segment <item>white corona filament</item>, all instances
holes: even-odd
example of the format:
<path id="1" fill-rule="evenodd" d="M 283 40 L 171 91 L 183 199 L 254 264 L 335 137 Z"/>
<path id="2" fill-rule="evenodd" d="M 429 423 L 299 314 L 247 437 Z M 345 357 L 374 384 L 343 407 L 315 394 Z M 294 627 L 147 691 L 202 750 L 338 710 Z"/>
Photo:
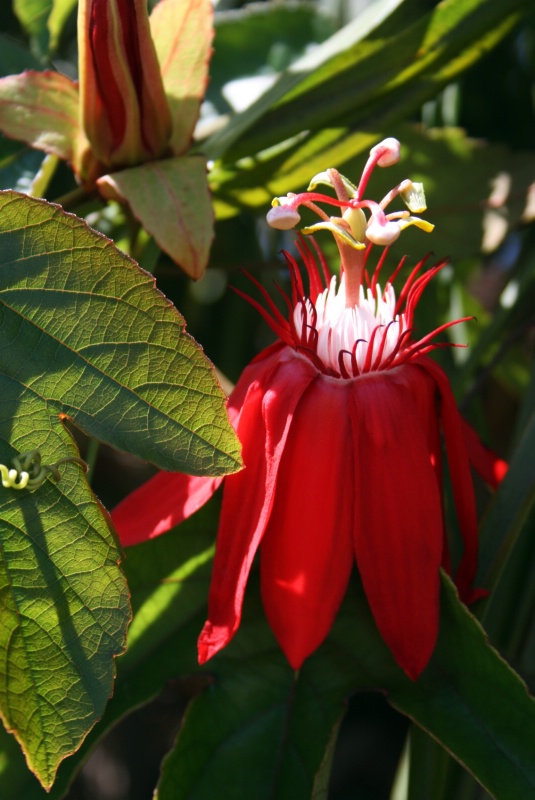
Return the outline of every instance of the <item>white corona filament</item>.
<path id="1" fill-rule="evenodd" d="M 403 314 L 394 316 L 396 301 L 395 292 L 391 284 L 387 282 L 384 293 L 378 283 L 373 295 L 371 289 L 360 286 L 359 306 L 346 307 L 345 279 L 343 275 L 337 290 L 337 277 L 333 276 L 328 288 L 318 296 L 315 305 L 317 317 L 314 322 L 313 306 L 309 298 L 305 299 L 306 317 L 303 321 L 304 309 L 300 303 L 294 308 L 294 322 L 297 330 L 301 331 L 303 323 L 310 328 L 315 327 L 318 333 L 317 354 L 325 366 L 339 372 L 339 351 L 352 352 L 355 342 L 361 340 L 356 348 L 355 356 L 359 370 L 362 370 L 366 362 L 372 334 L 375 328 L 380 328 L 374 337 L 371 364 L 375 363 L 381 349 L 385 332 L 386 338 L 379 363 L 376 369 L 387 360 L 396 346 L 401 335 L 406 328 L 406 321 Z M 349 372 L 350 357 L 343 360 Z"/>

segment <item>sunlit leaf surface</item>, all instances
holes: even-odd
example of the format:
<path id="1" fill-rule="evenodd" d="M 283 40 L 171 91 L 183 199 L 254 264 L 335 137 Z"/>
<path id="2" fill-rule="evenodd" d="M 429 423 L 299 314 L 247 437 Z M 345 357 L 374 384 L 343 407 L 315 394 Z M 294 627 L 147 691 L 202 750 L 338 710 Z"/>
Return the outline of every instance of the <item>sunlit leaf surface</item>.
<path id="1" fill-rule="evenodd" d="M 173 122 L 170 146 L 174 155 L 180 155 L 188 149 L 208 79 L 208 68 L 213 34 L 212 29 L 212 7 L 209 0 L 164 0 L 156 5 L 150 16 L 151 31 L 161 69 L 164 86 Z"/>
<path id="2" fill-rule="evenodd" d="M 90 230 L 82 220 L 44 203 L 6 191 L 0 197 L 0 239 L 2 266 L 0 273 L 0 299 L 3 315 L 2 324 L 3 372 L 16 391 L 36 394 L 53 418 L 64 413 L 89 434 L 167 469 L 199 474 L 221 474 L 239 467 L 239 447 L 224 407 L 224 398 L 212 367 L 191 337 L 186 333 L 184 320 L 160 292 L 155 290 L 153 277 L 141 270 L 104 237 Z"/>
<path id="3" fill-rule="evenodd" d="M 49 204 L 10 192 L 0 194 L 0 462 L 9 466 L 16 454 L 37 449 L 47 465 L 78 452 L 62 420 L 67 416 L 89 434 L 166 467 L 201 472 L 223 472 L 237 468 L 238 446 L 224 408 L 224 399 L 212 368 L 194 341 L 185 333 L 183 319 L 155 288 L 152 278 L 82 221 Z M 127 584 L 117 564 L 121 557 L 106 514 L 88 487 L 79 464 L 63 464 L 59 484 L 48 478 L 36 491 L 0 488 L 0 712 L 7 728 L 17 736 L 31 768 L 45 786 L 50 786 L 60 760 L 76 750 L 102 712 L 113 685 L 114 657 L 123 651 L 129 610 Z"/>
<path id="4" fill-rule="evenodd" d="M 104 176 L 97 181 L 104 196 L 116 199 L 126 199 L 135 216 L 154 237 L 159 246 L 194 279 L 200 278 L 206 269 L 213 235 L 213 214 L 207 183 L 205 158 L 197 156 L 186 156 L 152 162 Z M 156 196 L 159 202 L 154 202 Z"/>

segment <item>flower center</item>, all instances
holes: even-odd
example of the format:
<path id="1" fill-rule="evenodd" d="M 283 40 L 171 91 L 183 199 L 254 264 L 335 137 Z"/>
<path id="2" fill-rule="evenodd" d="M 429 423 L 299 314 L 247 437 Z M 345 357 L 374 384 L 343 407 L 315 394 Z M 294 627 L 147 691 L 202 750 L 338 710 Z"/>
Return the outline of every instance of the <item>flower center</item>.
<path id="1" fill-rule="evenodd" d="M 380 369 L 387 366 L 399 344 L 400 336 L 408 328 L 404 314 L 396 314 L 396 295 L 391 283 L 387 283 L 383 293 L 378 283 L 373 289 L 360 287 L 359 306 L 346 306 L 346 282 L 343 274 L 338 287 L 336 275 L 332 277 L 328 288 L 318 295 L 313 304 L 308 297 L 294 307 L 293 320 L 296 331 L 302 331 L 303 338 L 307 329 L 317 331 L 316 354 L 328 371 L 340 374 L 344 378 L 352 378 L 364 372 Z"/>

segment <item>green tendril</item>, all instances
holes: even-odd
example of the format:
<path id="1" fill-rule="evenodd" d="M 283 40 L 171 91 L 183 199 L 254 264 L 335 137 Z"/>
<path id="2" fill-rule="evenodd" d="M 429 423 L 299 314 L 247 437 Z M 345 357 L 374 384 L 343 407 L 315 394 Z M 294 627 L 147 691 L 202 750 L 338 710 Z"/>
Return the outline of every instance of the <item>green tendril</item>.
<path id="1" fill-rule="evenodd" d="M 36 449 L 22 453 L 12 459 L 13 468 L 9 468 L 0 463 L 0 474 L 3 487 L 19 490 L 26 489 L 33 491 L 41 486 L 50 474 L 56 482 L 60 480 L 61 476 L 59 468 L 62 464 L 75 463 L 83 467 L 87 472 L 87 465 L 82 459 L 75 457 L 68 457 L 61 459 L 52 465 L 42 464 L 40 451 Z"/>

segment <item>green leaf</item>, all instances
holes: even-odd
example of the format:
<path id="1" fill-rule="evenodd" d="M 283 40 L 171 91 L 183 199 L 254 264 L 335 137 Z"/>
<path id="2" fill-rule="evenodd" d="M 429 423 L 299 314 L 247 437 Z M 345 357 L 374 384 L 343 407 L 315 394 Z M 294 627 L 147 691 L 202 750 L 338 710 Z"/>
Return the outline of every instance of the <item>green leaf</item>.
<path id="1" fill-rule="evenodd" d="M 34 774 L 29 770 L 19 744 L 13 736 L 8 733 L 0 723 L 0 790 L 4 800 L 36 800 L 40 798 L 44 799 L 48 797 L 46 790 L 42 788 Z"/>
<path id="2" fill-rule="evenodd" d="M 28 765 L 46 789 L 51 786 L 59 763 L 78 748 L 92 726 L 100 718 L 113 687 L 114 657 L 124 651 L 129 613 L 128 586 L 118 566 L 120 554 L 109 525 L 96 498 L 92 494 L 78 465 L 63 465 L 61 481 L 57 485 L 48 480 L 36 491 L 1 489 L 0 502 L 0 612 L 2 620 L 0 631 L 0 715 L 7 729 L 15 735 L 25 754 Z M 2 423 L 0 427 L 0 459 L 6 465 L 14 454 L 37 443 L 45 462 L 52 463 L 64 457 L 77 455 L 76 447 L 58 420 L 52 421 L 45 401 L 29 388 L 22 388 L 18 378 L 2 375 Z M 8 344 L 1 349 L 4 370 Z"/>
<path id="3" fill-rule="evenodd" d="M 301 124 L 300 117 L 294 120 L 292 133 L 280 135 L 275 129 L 270 130 L 269 141 L 257 147 L 256 138 L 249 129 L 256 130 L 255 125 L 261 119 L 269 116 L 282 99 L 288 96 L 310 76 L 316 76 L 319 84 L 322 79 L 321 67 L 324 63 L 328 65 L 336 52 L 347 62 L 346 50 L 358 43 L 375 30 L 405 0 L 375 0 L 372 5 L 342 30 L 336 33 L 317 48 L 296 62 L 278 77 L 273 87 L 267 91 L 254 103 L 243 112 L 234 116 L 224 129 L 203 143 L 203 151 L 211 158 L 218 158 L 224 154 L 231 158 L 250 156 L 262 149 L 299 133 L 309 126 Z M 348 93 L 336 91 L 337 95 L 348 97 Z M 246 139 L 251 145 L 241 146 Z"/>
<path id="4" fill-rule="evenodd" d="M 215 40 L 207 96 L 219 109 L 222 105 L 224 111 L 227 107 L 220 94 L 225 84 L 239 78 L 266 74 L 267 70 L 277 71 L 288 66 L 294 58 L 306 51 L 312 43 L 323 41 L 336 30 L 334 19 L 306 2 L 297 2 L 283 5 L 271 2 L 259 4 L 250 4 L 238 9 L 215 12 Z"/>
<path id="5" fill-rule="evenodd" d="M 41 69 L 42 65 L 34 55 L 24 46 L 10 37 L 4 34 L 0 34 L 0 76 L 10 75 L 18 73 L 28 69 L 37 70 Z"/>
<path id="6" fill-rule="evenodd" d="M 154 280 L 79 219 L 51 205 L 11 192 L 0 193 L 0 236 L 2 263 L 0 270 L 1 385 L 0 462 L 9 466 L 17 453 L 38 448 L 46 464 L 78 453 L 61 420 L 67 415 L 89 434 L 169 468 L 222 472 L 237 468 L 238 445 L 224 408 L 224 398 L 210 365 L 185 331 L 182 318 L 154 287 Z M 76 464 L 64 464 L 58 485 L 49 480 L 34 491 L 0 490 L 0 597 L 2 621 L 0 632 L 0 712 L 6 726 L 22 744 L 28 764 L 45 787 L 50 787 L 60 760 L 77 749 L 102 711 L 111 691 L 114 672 L 113 657 L 123 651 L 129 612 L 127 585 L 117 565 L 120 555 L 106 517 Z"/>
<path id="7" fill-rule="evenodd" d="M 535 729 L 535 710 L 524 685 L 489 645 L 480 626 L 460 602 L 448 578 L 443 581 L 440 637 L 433 659 L 417 682 L 410 681 L 397 667 L 376 629 L 360 586 L 352 588 L 325 644 L 306 661 L 296 678 L 281 655 L 266 624 L 256 592 L 250 586 L 240 630 L 230 645 L 207 665 L 213 684 L 191 705 L 173 751 L 165 761 L 157 796 L 161 800 L 198 799 L 215 795 L 222 800 L 253 795 L 258 800 L 308 800 L 313 790 L 320 791 L 326 776 L 321 774 L 346 697 L 355 690 L 382 689 L 392 704 L 432 734 L 500 800 L 530 796 L 535 786 L 535 772 L 530 752 Z"/>
<path id="8" fill-rule="evenodd" d="M 222 474 L 239 468 L 239 446 L 224 407 L 224 398 L 211 365 L 185 330 L 184 321 L 168 301 L 155 289 L 153 278 L 82 221 L 54 206 L 10 192 L 0 194 L 0 240 L 3 266 L 0 272 L 0 300 L 2 304 L 3 381 L 16 381 L 21 393 L 31 391 L 37 407 L 44 405 L 58 426 L 58 415 L 66 415 L 91 436 L 150 461 L 162 468 L 199 474 Z"/>
<path id="9" fill-rule="evenodd" d="M 312 786 L 311 777 L 302 761 L 321 761 L 322 751 L 318 752 L 318 727 L 328 736 L 330 727 L 319 703 L 312 702 L 312 709 L 302 705 L 302 699 L 306 694 L 305 681 L 294 684 L 294 674 L 276 644 L 264 618 L 256 591 L 254 598 L 249 595 L 239 634 L 221 657 L 211 662 L 207 672 L 212 675 L 211 686 L 192 703 L 174 749 L 163 763 L 161 780 L 155 797 L 162 800 L 187 798 L 191 800 L 217 795 L 220 800 L 252 795 L 257 800 L 271 798 L 279 800 L 309 798 Z M 303 725 L 308 727 L 306 739 L 297 748 L 291 727 L 298 719 L 301 711 Z M 281 780 L 281 771 L 286 769 L 288 781 L 285 788 Z M 286 793 L 290 785 L 292 794 Z"/>
<path id="10" fill-rule="evenodd" d="M 498 581 L 500 573 L 509 554 L 535 501 L 535 467 L 533 455 L 535 451 L 535 413 L 533 413 L 509 465 L 509 469 L 498 490 L 491 507 L 483 523 L 480 535 L 481 549 L 478 584 L 490 588 Z"/>
<path id="11" fill-rule="evenodd" d="M 11 189 L 37 197 L 44 197 L 49 184 L 59 163 L 57 157 L 40 152 L 13 140 L 0 137 L 0 189 Z"/>
<path id="12" fill-rule="evenodd" d="M 10 137 L 24 141 L 35 148 L 55 155 L 62 159 L 70 161 L 78 159 L 79 155 L 86 146 L 85 138 L 80 128 L 78 87 L 75 83 L 62 74 L 51 71 L 43 72 L 25 72 L 19 75 L 11 75 L 0 79 L 0 130 Z"/>
<path id="13" fill-rule="evenodd" d="M 2 139 L 0 143 L 0 189 L 13 189 L 20 192 L 30 193 L 34 181 L 41 168 L 46 157 L 42 153 L 12 140 Z"/>
<path id="14" fill-rule="evenodd" d="M 528 797 L 535 792 L 535 766 L 532 756 L 532 743 L 535 738 L 535 705 L 519 677 L 488 643 L 484 632 L 465 606 L 460 603 L 450 582 L 444 578 L 441 600 L 441 627 L 438 645 L 429 667 L 416 684 L 401 683 L 390 690 L 388 697 L 391 704 L 413 719 L 454 755 L 491 795 L 499 800 L 517 797 Z"/>
<path id="15" fill-rule="evenodd" d="M 164 86 L 173 122 L 172 134 L 169 144 L 174 155 L 182 155 L 189 147 L 208 79 L 208 69 L 213 34 L 212 27 L 212 6 L 210 0 L 165 0 L 155 6 L 150 17 L 151 32 L 161 69 Z"/>
<path id="16" fill-rule="evenodd" d="M 218 221 L 234 216 L 244 209 L 268 211 L 274 196 L 283 196 L 289 191 L 305 191 L 312 176 L 324 169 L 326 165 L 336 165 L 340 168 L 358 155 L 361 160 L 356 169 L 363 169 L 363 157 L 380 138 L 377 134 L 351 133 L 344 129 L 330 129 L 321 131 L 311 137 L 299 136 L 290 142 L 272 148 L 259 158 L 243 158 L 235 165 L 217 161 L 209 173 L 210 187 L 214 195 L 214 210 Z"/>
<path id="17" fill-rule="evenodd" d="M 217 523 L 217 501 L 213 500 L 176 530 L 149 542 L 129 549 L 124 567 L 132 597 L 134 619 L 129 630 L 127 651 L 117 662 L 117 676 L 113 696 L 108 703 L 102 720 L 90 733 L 79 751 L 60 765 L 56 781 L 49 795 L 39 789 L 34 778 L 27 771 L 22 760 L 0 733 L 0 796 L 6 800 L 61 800 L 77 771 L 88 757 L 90 750 L 104 733 L 130 711 L 157 697 L 169 681 L 194 674 L 197 669 L 196 640 L 206 616 L 206 607 L 214 547 L 212 530 Z M 197 679 L 200 690 L 206 683 L 206 677 L 201 675 Z M 190 687 L 196 678 L 187 677 Z"/>
<path id="18" fill-rule="evenodd" d="M 339 720 L 334 724 L 323 758 L 315 777 L 311 798 L 311 800 L 328 800 L 330 775 L 334 756 L 339 732 L 345 711 L 340 716 Z"/>
<path id="19" fill-rule="evenodd" d="M 389 129 L 392 124 L 416 109 L 475 62 L 505 36 L 531 7 L 529 0 L 516 0 L 508 6 L 506 15 L 499 0 L 447 0 L 403 29 L 402 20 L 394 32 L 388 28 L 382 34 L 380 26 L 400 4 L 394 0 L 377 0 L 356 19 L 282 74 L 274 85 L 244 112 L 235 116 L 226 127 L 203 144 L 203 151 L 211 158 L 239 159 L 263 150 L 304 131 L 349 126 L 365 134 Z"/>
<path id="20" fill-rule="evenodd" d="M 410 732 L 410 761 L 408 794 L 406 800 L 427 800 L 431 797 L 439 799 L 443 797 L 445 779 L 448 763 L 458 765 L 449 756 L 447 752 L 430 736 L 417 725 L 413 725 Z"/>
<path id="21" fill-rule="evenodd" d="M 53 5 L 53 0 L 13 0 L 13 10 L 20 23 L 27 33 L 33 36 L 39 36 L 46 28 L 47 20 Z"/>
<path id="22" fill-rule="evenodd" d="M 53 178 L 59 163 L 58 158 L 52 155 L 46 155 L 42 161 L 39 169 L 33 177 L 27 193 L 34 197 L 45 198 L 50 183 Z"/>
<path id="23" fill-rule="evenodd" d="M 533 255 L 534 249 L 533 244 L 523 251 L 508 275 L 509 279 L 501 294 L 500 303 L 493 309 L 493 313 L 488 325 L 483 329 L 475 346 L 470 348 L 467 358 L 453 376 L 454 385 L 459 394 L 473 392 L 480 378 L 481 372 L 491 366 L 495 371 L 508 361 L 505 358 L 513 343 L 519 338 L 522 331 L 531 325 L 533 314 L 532 297 L 535 290 L 535 270 L 533 266 Z M 524 383 L 524 389 L 530 378 L 526 375 L 527 379 Z M 509 299 L 505 300 L 508 293 Z"/>
<path id="24" fill-rule="evenodd" d="M 58 46 L 63 27 L 76 6 L 78 0 L 14 0 L 13 5 L 14 11 L 25 31 L 30 35 L 38 38 L 43 45 L 40 49 L 45 53 L 54 52 Z"/>
<path id="25" fill-rule="evenodd" d="M 49 18 L 48 16 L 47 27 L 50 35 L 49 48 L 52 52 L 56 50 L 58 46 L 61 34 L 65 24 L 76 7 L 78 0 L 53 0 Z"/>
<path id="26" fill-rule="evenodd" d="M 97 181 L 101 193 L 108 198 L 127 202 L 135 216 L 149 233 L 154 236 L 157 243 L 190 277 L 197 279 L 201 277 L 207 265 L 213 234 L 213 213 L 208 189 L 205 158 L 198 156 L 188 156 L 149 163 L 104 176 Z"/>
<path id="27" fill-rule="evenodd" d="M 516 667 L 526 679 L 532 690 L 535 685 L 534 662 L 535 631 L 533 627 L 533 612 L 535 601 L 535 586 L 532 579 L 535 560 L 535 541 L 533 535 L 535 515 L 535 415 L 531 410 L 531 417 L 527 419 L 524 434 L 519 440 L 510 460 L 508 471 L 483 522 L 480 539 L 481 543 L 481 580 L 479 584 L 493 589 L 490 596 L 481 608 L 481 619 L 492 641 Z"/>

